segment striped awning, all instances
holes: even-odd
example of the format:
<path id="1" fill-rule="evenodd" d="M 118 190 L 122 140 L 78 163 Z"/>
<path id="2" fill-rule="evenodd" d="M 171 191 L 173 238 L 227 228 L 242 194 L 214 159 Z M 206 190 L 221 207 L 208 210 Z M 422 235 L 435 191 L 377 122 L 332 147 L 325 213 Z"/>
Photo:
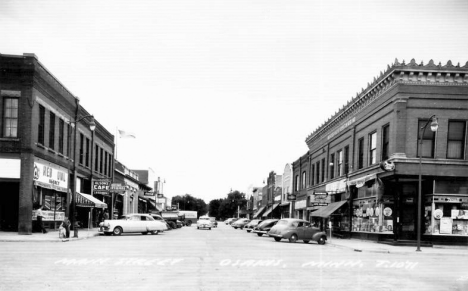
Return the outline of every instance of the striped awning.
<path id="1" fill-rule="evenodd" d="M 265 207 L 261 207 L 255 214 L 253 217 L 254 218 L 258 217 L 259 215 L 260 214 L 264 211 Z"/>
<path id="2" fill-rule="evenodd" d="M 107 208 L 107 204 L 92 196 L 91 195 L 82 193 L 76 192 L 75 199 L 75 203 L 77 207 L 99 208 Z"/>
<path id="3" fill-rule="evenodd" d="M 264 217 L 268 216 L 268 214 L 269 214 L 280 204 L 278 203 L 273 205 L 261 216 Z"/>

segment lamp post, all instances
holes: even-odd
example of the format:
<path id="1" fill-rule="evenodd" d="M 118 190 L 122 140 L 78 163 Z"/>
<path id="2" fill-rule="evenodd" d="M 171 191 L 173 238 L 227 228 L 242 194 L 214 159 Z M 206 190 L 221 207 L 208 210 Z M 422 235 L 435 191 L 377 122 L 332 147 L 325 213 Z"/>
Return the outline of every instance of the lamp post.
<path id="1" fill-rule="evenodd" d="M 91 131 L 95 130 L 96 126 L 93 115 L 87 115 L 73 121 L 70 121 L 70 124 L 74 124 L 74 128 L 73 135 L 74 133 L 73 144 L 73 172 L 72 185 L 73 185 L 72 189 L 71 206 L 71 210 L 69 214 L 70 217 L 71 215 L 71 225 L 73 230 L 75 230 L 75 210 L 76 182 L 77 173 L 76 168 L 76 138 L 77 140 L 76 132 L 76 128 L 79 122 L 89 117 L 90 117 L 89 127 Z M 77 237 L 77 232 L 75 231 L 74 233 L 74 237 Z"/>
<path id="2" fill-rule="evenodd" d="M 417 250 L 415 251 L 421 251 L 420 247 L 421 243 L 421 211 L 422 203 L 421 199 L 422 193 L 422 177 L 421 179 L 422 173 L 422 139 L 424 135 L 427 126 L 431 121 L 431 131 L 436 132 L 438 128 L 438 124 L 437 119 L 435 115 L 432 115 L 422 128 L 420 128 L 421 131 L 419 137 L 419 144 L 418 148 L 419 154 L 419 175 L 418 184 L 419 182 L 418 189 L 418 204 L 417 231 Z"/>

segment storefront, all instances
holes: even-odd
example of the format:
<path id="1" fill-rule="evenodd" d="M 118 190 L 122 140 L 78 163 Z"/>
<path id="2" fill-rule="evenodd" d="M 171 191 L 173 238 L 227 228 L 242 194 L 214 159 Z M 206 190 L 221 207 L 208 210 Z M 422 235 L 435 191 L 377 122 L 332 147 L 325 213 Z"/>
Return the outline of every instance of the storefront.
<path id="1" fill-rule="evenodd" d="M 275 203 L 266 210 L 262 215 L 263 218 L 266 219 L 270 218 L 271 219 L 276 218 L 280 218 L 280 212 L 278 211 L 277 210 L 280 203 Z"/>
<path id="2" fill-rule="evenodd" d="M 76 192 L 75 195 L 75 203 L 77 215 L 78 219 L 74 222 L 77 223 L 80 228 L 93 228 L 92 216 L 93 218 L 93 209 L 97 209 L 101 211 L 107 208 L 107 204 L 92 196 L 92 195 Z"/>
<path id="3" fill-rule="evenodd" d="M 463 241 L 468 241 L 468 181 L 464 180 L 434 180 L 434 189 L 432 194 L 426 194 L 424 198 L 424 228 L 423 232 L 425 241 L 426 240 L 443 242 L 452 240 Z"/>
<path id="4" fill-rule="evenodd" d="M 256 212 L 253 217 L 255 219 L 261 219 L 262 216 L 260 215 L 263 213 L 266 208 L 265 205 L 264 207 L 260 207 Z"/>
<path id="5" fill-rule="evenodd" d="M 306 211 L 307 205 L 307 199 L 302 199 L 304 200 L 297 200 L 295 203 L 295 218 L 301 219 L 308 220 L 307 216 L 306 215 L 307 209 Z"/>
<path id="6" fill-rule="evenodd" d="M 68 196 L 68 169 L 39 158 L 35 157 L 34 162 L 34 174 L 33 205 L 32 221 L 36 221 L 36 210 L 41 204 L 43 207 L 43 221 L 45 226 L 52 229 L 57 229 L 60 224 L 64 219 L 67 208 Z"/>
<path id="7" fill-rule="evenodd" d="M 18 229 L 19 204 L 20 170 L 20 159 L 12 157 L 0 157 L 0 187 L 2 195 L 0 202 L 0 230 L 5 231 L 17 231 Z"/>

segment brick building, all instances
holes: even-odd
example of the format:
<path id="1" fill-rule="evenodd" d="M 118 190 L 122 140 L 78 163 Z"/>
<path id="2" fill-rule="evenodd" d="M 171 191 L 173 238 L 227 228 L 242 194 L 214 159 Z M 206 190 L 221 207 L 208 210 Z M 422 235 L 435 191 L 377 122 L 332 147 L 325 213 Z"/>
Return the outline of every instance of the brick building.
<path id="1" fill-rule="evenodd" d="M 18 231 L 19 234 L 31 234 L 33 229 L 34 207 L 40 204 L 44 206 L 44 221 L 50 227 L 54 227 L 70 213 L 71 189 L 76 189 L 77 193 L 91 194 L 92 180 L 112 178 L 113 166 L 114 137 L 93 118 L 86 118 L 89 114 L 79 103 L 79 99 L 60 83 L 38 60 L 34 54 L 20 55 L 0 55 L 0 187 L 2 194 L 0 201 L 0 229 Z M 80 207 L 86 208 L 95 203 L 84 196 L 80 196 L 80 203 L 76 204 L 77 212 Z M 93 123 L 96 129 L 91 129 Z"/>
<path id="2" fill-rule="evenodd" d="M 466 243 L 468 239 L 468 159 L 466 151 L 467 142 L 468 98 L 468 62 L 465 66 L 453 65 L 450 61 L 445 65 L 436 65 L 432 60 L 427 64 L 418 64 L 413 60 L 407 64 L 397 61 L 345 105 L 322 125 L 306 138 L 309 152 L 293 164 L 295 192 L 297 196 L 296 207 L 299 201 L 305 201 L 306 217 L 311 220 L 324 218 L 331 222 L 334 232 L 364 239 L 379 240 L 415 240 L 417 236 L 418 218 L 421 222 L 422 241 L 443 243 L 448 241 Z M 418 180 L 421 172 L 421 201 L 418 200 Z M 439 126 L 434 133 L 431 129 L 432 116 Z M 421 205 L 420 213 L 418 217 L 418 205 Z"/>

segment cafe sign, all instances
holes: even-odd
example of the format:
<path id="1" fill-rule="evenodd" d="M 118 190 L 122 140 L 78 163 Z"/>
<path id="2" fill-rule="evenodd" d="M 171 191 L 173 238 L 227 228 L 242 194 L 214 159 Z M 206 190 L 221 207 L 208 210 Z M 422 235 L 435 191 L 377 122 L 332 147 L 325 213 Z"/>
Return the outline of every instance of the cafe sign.
<path id="1" fill-rule="evenodd" d="M 34 185 L 62 192 L 67 192 L 68 186 L 68 170 L 65 168 L 36 157 L 34 160 Z"/>
<path id="2" fill-rule="evenodd" d="M 97 180 L 93 180 L 93 194 L 106 195 L 106 196 L 109 195 L 109 191 L 111 186 L 111 182 L 107 179 L 101 179 Z"/>

